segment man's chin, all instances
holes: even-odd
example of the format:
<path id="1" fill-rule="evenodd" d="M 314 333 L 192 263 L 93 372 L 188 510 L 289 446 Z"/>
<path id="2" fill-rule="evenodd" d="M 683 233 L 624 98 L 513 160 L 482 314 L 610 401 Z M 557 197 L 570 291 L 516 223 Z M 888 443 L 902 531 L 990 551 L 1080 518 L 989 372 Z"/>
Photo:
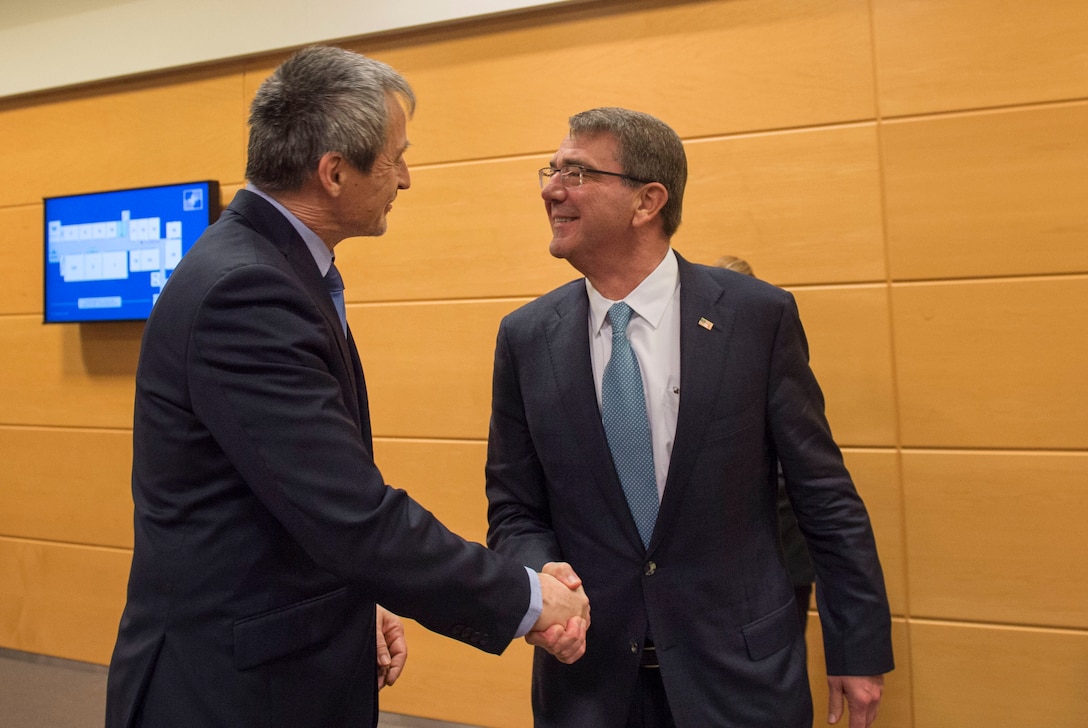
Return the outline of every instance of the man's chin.
<path id="1" fill-rule="evenodd" d="M 387 222 L 384 218 L 380 223 L 375 225 L 366 232 L 361 234 L 362 237 L 379 237 L 384 235 L 388 228 Z"/>
<path id="2" fill-rule="evenodd" d="M 568 254 L 568 253 L 554 236 L 549 246 L 549 253 L 554 257 L 560 259 L 566 259 Z"/>

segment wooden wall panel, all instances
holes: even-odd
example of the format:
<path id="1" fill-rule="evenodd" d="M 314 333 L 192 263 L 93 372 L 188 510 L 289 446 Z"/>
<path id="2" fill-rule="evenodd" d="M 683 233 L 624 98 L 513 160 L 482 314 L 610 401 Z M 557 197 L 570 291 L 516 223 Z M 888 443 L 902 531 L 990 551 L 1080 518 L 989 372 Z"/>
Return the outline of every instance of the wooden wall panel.
<path id="1" fill-rule="evenodd" d="M 1088 629 L 1088 582 L 1083 577 L 1084 567 L 1074 555 L 1083 552 L 1083 519 L 1088 510 L 1088 453 L 1031 453 L 906 451 L 903 461 L 912 614 L 919 617 Z"/>
<path id="2" fill-rule="evenodd" d="M 240 182 L 243 178 L 246 141 L 241 79 L 235 74 L 204 69 L 162 78 L 117 82 L 101 87 L 43 96 L 40 102 L 7 102 L 0 104 L 0 155 L 7 169 L 17 169 L 20 173 L 0 175 L 0 206 L 40 202 L 42 197 L 211 178 L 226 182 Z"/>
<path id="3" fill-rule="evenodd" d="M 693 262 L 712 263 L 725 253 L 746 257 L 761 276 L 777 284 L 884 279 L 885 272 L 874 127 L 862 126 L 817 131 L 732 138 L 688 143 L 691 176 L 685 201 L 685 221 L 675 241 L 676 248 Z M 423 300 L 466 297 L 539 295 L 579 275 L 567 263 L 552 259 L 546 250 L 550 235 L 535 172 L 547 163 L 548 156 L 457 165 L 429 166 L 413 170 L 413 186 L 398 198 L 387 235 L 377 240 L 349 240 L 338 246 L 338 264 L 349 283 L 349 301 Z M 487 199 L 485 215 L 479 205 L 466 201 L 467 189 Z"/>
<path id="4" fill-rule="evenodd" d="M 398 36 L 349 44 L 353 48 L 389 63 L 405 75 L 421 99 L 415 122 L 409 127 L 413 164 L 476 159 L 554 151 L 566 133 L 566 119 L 573 113 L 596 106 L 619 105 L 646 111 L 667 120 L 684 138 L 744 130 L 770 129 L 872 118 L 875 107 L 868 7 L 864 0 L 798 0 L 787 5 L 761 0 L 708 1 L 700 2 L 636 2 L 567 8 L 419 33 L 409 38 Z M 273 61 L 247 75 L 247 98 L 274 65 Z"/>
<path id="5" fill-rule="evenodd" d="M 1009 105 L 1088 97 L 1088 6 L 1081 0 L 1048 0 L 1044 3 L 995 3 L 988 0 L 874 0 L 874 29 L 881 114 L 887 116 Z"/>
<path id="6" fill-rule="evenodd" d="M 39 542 L 0 537 L 0 645 L 7 648 L 107 665 L 111 655 L 124 602 L 132 553 L 126 550 Z"/>
<path id="7" fill-rule="evenodd" d="M 566 134 L 566 117 L 585 108 L 618 103 L 659 115 L 684 137 L 692 164 L 686 219 L 675 244 L 690 260 L 709 263 L 726 252 L 747 257 L 763 277 L 796 293 L 834 430 L 871 514 L 892 603 L 898 669 L 890 675 L 879 725 L 892 728 L 1082 725 L 1088 710 L 1074 677 L 1087 658 L 1085 591 L 1066 569 L 1084 508 L 1088 349 L 1088 251 L 1085 213 L 1088 123 L 1088 6 L 1078 0 L 1054 0 L 1042 8 L 968 0 L 798 0 L 636 0 L 568 5 L 437 28 L 412 29 L 345 43 L 395 65 L 419 91 L 420 109 L 408 128 L 414 186 L 399 199 L 383 239 L 347 241 L 337 252 L 371 390 L 378 461 L 390 483 L 407 489 L 462 535 L 484 539 L 483 465 L 494 341 L 501 315 L 577 274 L 547 253 L 549 235 L 534 176 Z M 127 447 L 140 324 L 41 325 L 40 202 L 43 196 L 208 177 L 221 181 L 225 203 L 243 181 L 248 102 L 285 53 L 0 101 L 0 224 L 8 249 L 0 280 L 0 646 L 106 662 L 123 603 L 130 543 Z M 517 727 L 529 723 L 529 648 L 519 643 L 495 659 L 412 625 L 412 661 L 400 685 L 382 695 L 385 709 L 468 723 Z M 821 647 L 809 629 L 818 722 L 826 706 Z"/>
<path id="8" fill-rule="evenodd" d="M 220 185 L 220 193 L 221 209 L 225 209 L 233 199 L 236 193 L 241 189 L 245 187 L 245 181 L 235 184 Z"/>
<path id="9" fill-rule="evenodd" d="M 725 253 L 747 259 L 758 276 L 778 285 L 884 280 L 885 272 L 876 126 L 868 124 L 694 141 L 688 143 L 689 179 L 684 201 L 684 219 L 673 245 L 692 261 L 712 263 Z"/>
<path id="10" fill-rule="evenodd" d="M 842 446 L 893 445 L 897 442 L 895 401 L 887 288 L 883 285 L 804 289 L 793 290 L 809 342 L 811 364 L 825 395 L 827 415 L 837 441 Z"/>
<path id="11" fill-rule="evenodd" d="M 379 437 L 462 438 L 486 439 L 490 419 L 491 381 L 496 337 L 501 317 L 526 301 L 522 300 L 448 303 L 429 305 L 371 305 L 349 308 L 349 317 L 366 374 L 374 434 Z"/>
<path id="12" fill-rule="evenodd" d="M 1046 726 L 1050 728 L 1081 728 L 1088 723 L 1088 691 L 1083 690 L 1083 670 L 1088 661 L 1088 633 L 1056 630 L 994 627 L 983 625 L 923 622 L 911 624 L 915 724 L 918 728 L 1007 727 Z"/>
<path id="13" fill-rule="evenodd" d="M 547 252 L 551 234 L 535 171 L 547 164 L 548 155 L 536 158 L 492 161 L 455 166 L 427 167 L 412 170 L 412 187 L 400 193 L 389 217 L 389 231 L 381 238 L 346 240 L 337 246 L 337 264 L 346 281 L 348 302 L 425 300 L 538 295 L 580 275 L 565 262 L 554 258 Z"/>
<path id="14" fill-rule="evenodd" d="M 406 620 L 410 660 L 401 682 L 381 694 L 382 709 L 433 718 L 493 726 L 515 728 L 531 723 L 529 692 L 532 649 L 519 639 L 500 657 L 485 654 L 456 641 L 431 633 L 414 621 Z M 470 540 L 484 543 L 487 529 L 484 465 L 486 458 L 486 441 L 389 440 L 380 438 L 375 441 L 375 459 L 388 483 L 406 490 L 453 531 Z M 464 695 L 485 695 L 487 700 L 465 702 Z"/>
<path id="15" fill-rule="evenodd" d="M 911 625 L 902 619 L 892 619 L 892 638 L 896 668 L 885 676 L 884 693 L 875 727 L 880 728 L 930 728 L 930 724 L 918 722 L 914 724 L 911 689 L 914 669 L 910 649 Z M 813 700 L 814 712 L 813 726 L 820 727 L 828 725 L 826 721 L 828 709 L 828 689 L 823 645 L 818 615 L 812 614 L 809 619 L 807 633 L 809 682 Z M 837 725 L 842 726 L 849 725 L 845 716 Z M 977 724 L 963 723 L 960 728 Z"/>
<path id="16" fill-rule="evenodd" d="M 43 325 L 38 317 L 7 317 L 0 320 L 0 370 L 6 373 L 0 380 L 0 425 L 81 426 L 103 428 L 131 428 L 134 378 L 143 324 L 129 322 L 86 325 Z"/>
<path id="17" fill-rule="evenodd" d="M 43 267 L 44 253 L 43 230 L 43 213 L 41 204 L 4 208 L 0 207 L 0 244 L 3 248 L 4 262 L 0 269 L 0 314 L 35 314 L 41 320 L 43 309 Z"/>
<path id="18" fill-rule="evenodd" d="M 843 452 L 845 461 L 859 493 L 864 501 L 872 523 L 892 614 L 902 616 L 908 614 L 906 558 L 904 546 L 904 512 L 898 452 L 891 450 L 864 450 L 848 449 Z"/>
<path id="19" fill-rule="evenodd" d="M 1088 370 L 1088 338 L 1083 335 L 1088 313 L 1088 276 L 893 286 L 894 328 L 903 444 L 915 447 L 1067 448 L 1088 448 L 1088 389 L 1084 385 L 1084 372 Z"/>
<path id="20" fill-rule="evenodd" d="M 380 694 L 381 710 L 492 728 L 520 728 L 531 725 L 530 681 L 533 650 L 521 640 L 516 641 L 499 657 L 478 651 L 462 643 L 446 639 L 424 629 L 414 622 L 406 621 L 405 626 L 409 649 L 408 663 L 400 682 Z"/>
<path id="21" fill-rule="evenodd" d="M 130 477 L 131 467 L 131 431 L 98 431 L 0 427 L 0 482 L 4 483 L 0 497 L 0 535 L 52 541 L 131 548 L 133 539 Z"/>
<path id="22" fill-rule="evenodd" d="M 888 242 L 891 271 L 895 279 L 972 277 L 1088 271 L 1088 204 L 1088 104 L 1076 104 L 888 123 L 884 128 Z"/>
<path id="23" fill-rule="evenodd" d="M 469 540 L 485 544 L 487 525 L 487 502 L 484 486 L 484 468 L 486 460 L 486 444 L 485 440 L 471 441 L 395 440 L 379 438 L 375 440 L 375 460 L 388 484 L 406 491 L 418 502 L 432 512 L 451 530 Z"/>

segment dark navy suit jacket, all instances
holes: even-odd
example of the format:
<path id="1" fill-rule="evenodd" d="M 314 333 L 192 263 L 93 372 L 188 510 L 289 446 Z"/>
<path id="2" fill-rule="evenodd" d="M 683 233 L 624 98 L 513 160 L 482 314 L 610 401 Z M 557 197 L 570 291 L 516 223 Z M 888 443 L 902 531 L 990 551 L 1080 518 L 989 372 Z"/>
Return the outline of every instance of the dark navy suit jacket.
<path id="1" fill-rule="evenodd" d="M 816 565 L 819 607 L 829 674 L 876 675 L 892 670 L 889 610 L 870 523 L 825 420 L 823 397 L 808 364 L 807 346 L 793 297 L 785 291 L 732 271 L 689 264 L 679 256 L 681 394 L 671 462 L 656 527 L 647 550 L 640 541 L 609 454 L 594 387 L 588 335 L 588 299 L 583 280 L 574 281 L 513 312 L 502 321 L 497 341 L 487 473 L 490 546 L 536 568 L 549 561 L 568 561 L 582 578 L 592 610 L 585 657 L 567 667 L 537 649 L 532 695 L 538 728 L 623 728 L 635 688 L 642 643 L 652 633 L 673 715 L 679 728 L 811 728 L 812 714 L 803 635 L 796 615 L 793 590 L 781 556 L 776 517 L 777 462 L 781 460 L 790 496 Z"/>
<path id="2" fill-rule="evenodd" d="M 355 345 L 345 334 L 311 253 L 286 219 L 261 197 L 241 190 L 221 218 L 188 252 L 166 285 L 148 320 L 136 380 L 133 475 L 135 542 L 128 597 L 108 677 L 106 727 L 357 728 L 376 724 L 375 602 L 443 634 L 497 654 L 511 641 L 529 603 L 529 582 L 523 566 L 453 535 L 403 491 L 386 486 L 373 461 L 365 385 Z"/>

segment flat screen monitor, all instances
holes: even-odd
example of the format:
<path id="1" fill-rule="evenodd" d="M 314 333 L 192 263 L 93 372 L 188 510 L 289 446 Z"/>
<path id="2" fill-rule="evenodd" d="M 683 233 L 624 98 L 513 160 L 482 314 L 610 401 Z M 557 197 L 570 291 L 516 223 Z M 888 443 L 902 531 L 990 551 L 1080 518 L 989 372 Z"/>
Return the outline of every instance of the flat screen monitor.
<path id="1" fill-rule="evenodd" d="M 44 198 L 45 265 L 44 270 L 44 322 L 51 323 L 146 320 L 158 296 L 178 262 L 208 226 L 219 217 L 219 191 L 217 181 L 196 182 Z"/>

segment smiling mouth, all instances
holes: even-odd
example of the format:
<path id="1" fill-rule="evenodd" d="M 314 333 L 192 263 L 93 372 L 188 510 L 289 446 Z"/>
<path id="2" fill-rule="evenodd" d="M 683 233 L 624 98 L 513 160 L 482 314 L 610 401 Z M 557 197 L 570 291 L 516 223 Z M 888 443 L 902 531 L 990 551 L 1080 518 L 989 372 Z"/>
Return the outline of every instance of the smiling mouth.
<path id="1" fill-rule="evenodd" d="M 557 217 L 559 216 L 551 218 L 553 223 L 565 223 L 574 221 L 577 218 L 567 217 Z"/>

